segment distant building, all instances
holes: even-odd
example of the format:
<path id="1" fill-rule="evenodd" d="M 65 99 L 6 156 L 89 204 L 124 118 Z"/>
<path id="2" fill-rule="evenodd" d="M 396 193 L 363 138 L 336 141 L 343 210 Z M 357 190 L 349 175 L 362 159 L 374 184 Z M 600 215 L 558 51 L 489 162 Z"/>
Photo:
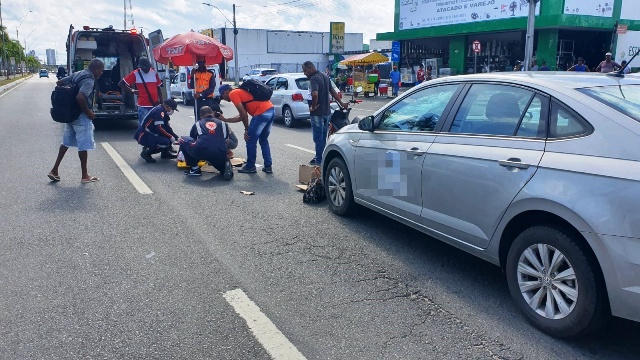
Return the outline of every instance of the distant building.
<path id="1" fill-rule="evenodd" d="M 55 49 L 46 49 L 46 55 L 47 65 L 55 65 L 57 64 L 56 59 L 56 54 Z"/>

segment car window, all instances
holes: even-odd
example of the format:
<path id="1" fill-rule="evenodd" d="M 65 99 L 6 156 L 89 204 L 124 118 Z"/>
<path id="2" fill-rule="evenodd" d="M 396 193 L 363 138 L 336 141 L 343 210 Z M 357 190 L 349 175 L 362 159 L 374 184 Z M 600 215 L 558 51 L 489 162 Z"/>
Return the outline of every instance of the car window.
<path id="1" fill-rule="evenodd" d="M 621 85 L 619 86 L 606 86 L 581 89 L 577 90 L 612 108 L 640 122 L 640 85 Z"/>
<path id="2" fill-rule="evenodd" d="M 180 82 L 185 82 L 186 80 L 186 74 L 184 73 L 180 73 Z"/>
<path id="3" fill-rule="evenodd" d="M 277 89 L 276 88 L 276 86 L 277 78 L 270 78 L 265 84 L 273 90 Z"/>
<path id="4" fill-rule="evenodd" d="M 414 93 L 402 99 L 386 110 L 382 114 L 378 128 L 382 130 L 395 131 L 405 131 L 413 132 L 424 131 L 428 132 L 433 131 L 445 108 L 458 88 L 458 85 L 447 85 L 430 87 Z"/>
<path id="5" fill-rule="evenodd" d="M 263 76 L 267 76 L 276 75 L 277 73 L 277 71 L 275 70 L 266 70 L 262 71 L 262 73 Z"/>
<path id="6" fill-rule="evenodd" d="M 288 90 L 288 82 L 286 78 L 279 77 L 277 80 L 276 87 L 277 90 Z"/>
<path id="7" fill-rule="evenodd" d="M 572 111 L 555 101 L 552 104 L 551 110 L 549 136 L 551 138 L 558 138 L 582 135 L 587 133 L 591 130 L 580 117 Z"/>
<path id="8" fill-rule="evenodd" d="M 295 81 L 297 88 L 301 90 L 308 90 L 310 82 L 308 78 L 304 77 L 306 78 L 297 78 Z"/>
<path id="9" fill-rule="evenodd" d="M 545 138 L 546 134 L 547 116 L 548 111 L 545 111 L 544 104 L 549 104 L 541 95 L 536 95 L 531 101 L 524 114 L 524 116 L 517 131 L 516 136 L 522 137 Z"/>
<path id="10" fill-rule="evenodd" d="M 454 119 L 450 132 L 460 133 L 514 136 L 526 109 L 534 95 L 531 91 L 520 88 L 503 85 L 491 84 L 474 84 L 467 94 Z"/>

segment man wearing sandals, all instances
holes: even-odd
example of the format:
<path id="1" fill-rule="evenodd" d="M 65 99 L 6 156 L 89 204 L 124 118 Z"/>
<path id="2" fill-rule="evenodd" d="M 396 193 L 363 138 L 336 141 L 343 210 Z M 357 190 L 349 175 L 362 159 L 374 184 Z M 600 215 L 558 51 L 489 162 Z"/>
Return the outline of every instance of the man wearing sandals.
<path id="1" fill-rule="evenodd" d="M 92 59 L 87 69 L 73 74 L 58 81 L 58 84 L 75 82 L 74 83 L 78 84 L 79 90 L 76 99 L 82 111 L 76 120 L 70 123 L 64 124 L 63 141 L 59 148 L 58 155 L 55 163 L 48 176 L 52 181 L 60 181 L 59 171 L 59 166 L 69 147 L 77 147 L 81 165 L 82 176 L 81 183 L 86 183 L 98 181 L 98 177 L 89 175 L 87 168 L 87 160 L 88 156 L 87 151 L 95 149 L 94 132 L 94 126 L 92 122 L 95 118 L 95 114 L 91 109 L 93 102 L 95 81 L 102 75 L 104 68 L 104 63 L 98 59 Z"/>

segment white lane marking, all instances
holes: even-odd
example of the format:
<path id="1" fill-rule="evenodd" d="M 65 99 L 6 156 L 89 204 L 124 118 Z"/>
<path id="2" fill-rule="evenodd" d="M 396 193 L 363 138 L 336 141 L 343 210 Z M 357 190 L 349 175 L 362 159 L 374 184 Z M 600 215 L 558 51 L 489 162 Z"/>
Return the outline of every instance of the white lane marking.
<path id="1" fill-rule="evenodd" d="M 315 155 L 315 151 L 311 150 L 305 148 L 290 144 L 283 144 L 286 146 L 293 148 L 310 153 Z"/>
<path id="2" fill-rule="evenodd" d="M 142 181 L 134 171 L 116 151 L 108 142 L 101 142 L 102 145 L 123 173 L 128 179 L 140 194 L 151 194 L 153 193 L 149 187 Z"/>
<path id="3" fill-rule="evenodd" d="M 26 81 L 27 80 L 25 80 L 20 83 L 21 84 L 16 85 L 10 89 L 5 91 L 4 93 L 0 94 L 0 98 L 6 95 L 17 88 L 23 85 Z"/>
<path id="4" fill-rule="evenodd" d="M 299 360 L 306 359 L 298 350 L 277 328 L 260 310 L 258 306 L 240 289 L 235 289 L 222 294 L 228 303 L 233 306 L 234 310 L 247 322 L 248 326 L 252 333 L 273 359 L 279 360 L 284 359 Z"/>

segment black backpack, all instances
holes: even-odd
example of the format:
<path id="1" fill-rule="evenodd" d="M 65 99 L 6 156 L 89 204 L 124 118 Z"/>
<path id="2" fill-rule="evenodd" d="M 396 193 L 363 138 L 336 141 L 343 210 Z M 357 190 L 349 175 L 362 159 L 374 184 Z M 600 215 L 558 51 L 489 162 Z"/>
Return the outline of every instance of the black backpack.
<path id="1" fill-rule="evenodd" d="M 88 77 L 84 77 L 73 82 L 56 86 L 51 95 L 51 106 L 50 113 L 53 120 L 60 123 L 70 123 L 76 120 L 82 111 L 76 99 L 79 91 L 79 83 Z"/>
<path id="2" fill-rule="evenodd" d="M 260 81 L 254 80 L 255 79 L 250 79 L 243 82 L 238 88 L 248 91 L 252 95 L 254 99 L 253 101 L 265 101 L 270 100 L 273 93 L 273 90 Z"/>
<path id="3" fill-rule="evenodd" d="M 324 200 L 326 197 L 325 189 L 321 179 L 319 178 L 313 178 L 309 183 L 308 187 L 303 194 L 303 203 L 318 203 Z"/>

